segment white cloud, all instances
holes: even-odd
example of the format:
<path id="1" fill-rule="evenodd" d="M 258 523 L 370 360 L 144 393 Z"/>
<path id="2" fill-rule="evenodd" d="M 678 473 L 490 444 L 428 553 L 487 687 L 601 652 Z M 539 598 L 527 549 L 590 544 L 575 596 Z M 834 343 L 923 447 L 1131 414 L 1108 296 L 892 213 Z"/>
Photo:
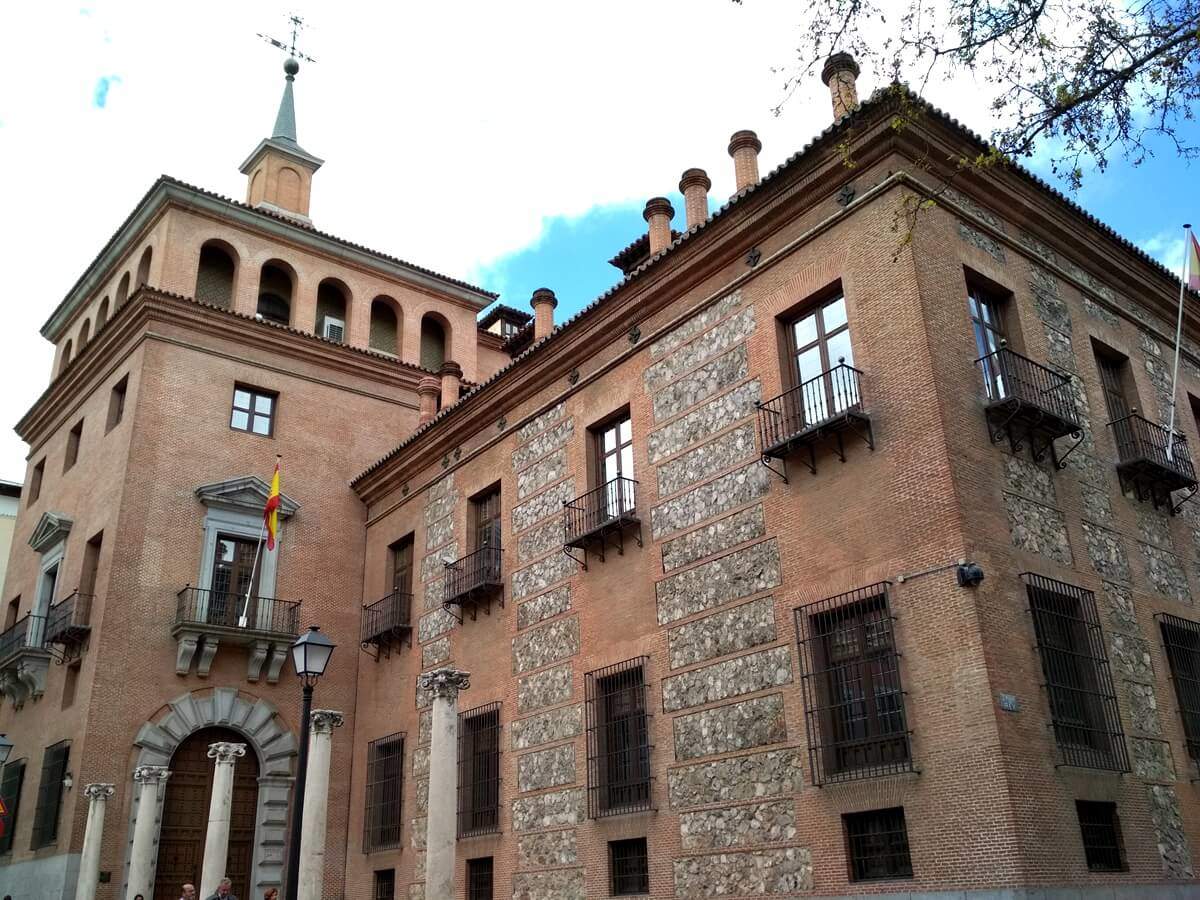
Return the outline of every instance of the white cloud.
<path id="1" fill-rule="evenodd" d="M 1182 228 L 1174 228 L 1161 231 L 1151 236 L 1135 242 L 1138 247 L 1173 272 L 1177 274 L 1181 273 L 1184 256 L 1184 234 Z"/>

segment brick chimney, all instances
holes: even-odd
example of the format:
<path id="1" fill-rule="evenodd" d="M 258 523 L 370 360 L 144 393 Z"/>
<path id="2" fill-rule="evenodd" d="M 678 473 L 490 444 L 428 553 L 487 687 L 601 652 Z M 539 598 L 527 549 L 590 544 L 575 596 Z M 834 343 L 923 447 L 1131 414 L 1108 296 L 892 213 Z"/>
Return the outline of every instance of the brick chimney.
<path id="1" fill-rule="evenodd" d="M 558 304 L 555 294 L 551 289 L 543 287 L 535 290 L 530 302 L 534 312 L 534 342 L 538 341 L 550 335 L 554 328 L 554 310 Z"/>
<path id="2" fill-rule="evenodd" d="M 459 400 L 463 369 L 455 362 L 446 360 L 440 370 L 441 382 L 442 408 L 446 408 Z"/>
<path id="3" fill-rule="evenodd" d="M 425 376 L 419 382 L 417 388 L 419 403 L 419 412 L 418 427 L 432 420 L 437 414 L 438 399 L 441 389 L 441 379 L 431 376 Z"/>
<path id="4" fill-rule="evenodd" d="M 741 130 L 736 132 L 731 136 L 728 151 L 734 161 L 736 188 L 738 192 L 751 185 L 755 184 L 759 180 L 757 156 L 762 146 L 754 131 L 748 130 Z"/>
<path id="5" fill-rule="evenodd" d="M 856 79 L 860 72 L 859 66 L 850 54 L 843 52 L 832 54 L 827 60 L 821 74 L 822 81 L 830 88 L 834 121 L 838 120 L 858 106 Z"/>
<path id="6" fill-rule="evenodd" d="M 711 181 L 703 169 L 691 168 L 684 171 L 679 182 L 679 188 L 684 197 L 685 205 L 686 222 L 688 230 L 706 221 L 709 214 L 707 193 L 711 186 Z"/>
<path id="7" fill-rule="evenodd" d="M 647 201 L 642 215 L 648 224 L 649 247 L 651 257 L 667 247 L 672 242 L 671 223 L 675 212 L 669 201 L 664 197 L 655 197 Z"/>

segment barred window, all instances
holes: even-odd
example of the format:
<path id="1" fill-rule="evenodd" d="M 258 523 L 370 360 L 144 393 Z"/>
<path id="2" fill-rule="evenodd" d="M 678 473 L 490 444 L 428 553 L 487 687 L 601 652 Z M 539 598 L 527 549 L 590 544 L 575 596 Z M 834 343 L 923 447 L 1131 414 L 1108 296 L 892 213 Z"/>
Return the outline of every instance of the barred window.
<path id="1" fill-rule="evenodd" d="M 589 816 L 593 818 L 651 809 L 651 792 L 649 725 L 646 697 L 645 668 L 649 657 L 639 657 L 586 674 L 585 686 L 587 718 Z"/>
<path id="2" fill-rule="evenodd" d="M 45 749 L 34 817 L 31 849 L 35 850 L 54 844 L 57 840 L 63 790 L 63 781 L 66 775 L 70 746 L 69 742 L 61 742 Z"/>
<path id="3" fill-rule="evenodd" d="M 363 849 L 366 853 L 400 846 L 402 813 L 403 763 L 406 733 L 401 732 L 370 742 L 368 746 L 366 802 L 364 820 Z"/>
<path id="4" fill-rule="evenodd" d="M 483 857 L 467 860 L 467 869 L 468 900 L 493 900 L 493 857 Z"/>
<path id="5" fill-rule="evenodd" d="M 1075 801 L 1087 866 L 1092 871 L 1124 871 L 1128 869 L 1115 802 Z"/>
<path id="6" fill-rule="evenodd" d="M 1119 713 L 1093 592 L 1031 573 L 1021 575 L 1026 584 L 1051 713 L 1052 725 L 1064 765 L 1125 772 L 1130 770 Z"/>
<path id="7" fill-rule="evenodd" d="M 3 769 L 3 776 L 0 780 L 0 797 L 8 814 L 3 832 L 0 836 L 0 855 L 12 852 L 14 835 L 17 826 L 21 792 L 25 773 L 25 760 L 7 762 Z"/>
<path id="8" fill-rule="evenodd" d="M 609 841 L 611 895 L 615 896 L 649 894 L 648 860 L 647 839 L 643 838 Z"/>
<path id="9" fill-rule="evenodd" d="M 387 869 L 374 871 L 374 891 L 373 896 L 374 900 L 395 900 L 395 869 Z"/>
<path id="10" fill-rule="evenodd" d="M 1188 753 L 1193 760 L 1200 763 L 1200 624 L 1170 615 L 1163 614 L 1158 616 L 1159 624 L 1183 724 Z"/>
<path id="11" fill-rule="evenodd" d="M 808 730 L 810 763 L 815 784 L 853 780 L 912 770 L 911 752 L 888 593 L 889 583 L 884 582 L 802 606 L 795 613 L 802 669 L 802 685 Z"/>
<path id="12" fill-rule="evenodd" d="M 862 881 L 913 877 L 913 873 L 903 806 L 886 809 L 843 815 L 846 836 L 850 881 Z"/>
<path id="13" fill-rule="evenodd" d="M 499 831 L 499 807 L 500 703 L 497 702 L 461 713 L 459 719 L 458 765 L 459 769 L 458 800 L 458 836 L 463 837 Z"/>

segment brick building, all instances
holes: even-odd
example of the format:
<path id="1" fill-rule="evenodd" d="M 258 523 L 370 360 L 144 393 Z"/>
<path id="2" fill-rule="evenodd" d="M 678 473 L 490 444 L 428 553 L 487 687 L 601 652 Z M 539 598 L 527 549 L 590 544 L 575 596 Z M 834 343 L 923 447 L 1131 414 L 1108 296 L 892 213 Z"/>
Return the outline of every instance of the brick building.
<path id="1" fill-rule="evenodd" d="M 32 447 L 6 592 L 9 620 L 0 642 L 1 727 L 16 744 L 2 790 L 18 798 L 15 837 L 0 847 L 0 886 L 25 896 L 71 896 L 87 805 L 61 784 L 114 783 L 97 897 L 123 897 L 139 764 L 172 769 L 162 800 L 157 896 L 168 896 L 204 844 L 186 825 L 203 811 L 210 769 L 196 750 L 224 737 L 250 743 L 234 799 L 248 810 L 228 856 L 246 895 L 280 880 L 299 696 L 280 655 L 301 622 L 319 622 L 340 646 L 318 701 L 347 715 L 335 738 L 325 875 L 326 897 L 405 897 L 520 898 L 850 895 L 1066 888 L 1104 897 L 1123 887 L 1166 898 L 1192 887 L 1197 805 L 1200 511 L 1191 456 L 1200 386 L 1200 320 L 1186 315 L 1176 437 L 1166 437 L 1177 282 L 1173 275 L 1020 168 L 956 172 L 952 161 L 981 152 L 983 141 L 898 87 L 858 104 L 854 61 L 837 56 L 825 67 L 836 121 L 803 150 L 760 179 L 755 135 L 737 131 L 729 143 L 739 191 L 710 216 L 705 173 L 686 170 L 682 229 L 662 197 L 646 204 L 647 232 L 614 257 L 624 280 L 558 328 L 551 291 L 535 292 L 532 317 L 504 306 L 476 320 L 493 295 L 317 232 L 308 220 L 309 185 L 320 161 L 297 145 L 289 79 L 275 133 L 246 161 L 247 204 L 160 179 L 43 329 L 58 346 L 55 380 L 18 427 Z M 243 565 L 273 454 L 283 454 L 287 500 L 280 548 L 251 583 Z M 249 630 L 228 617 L 243 590 L 255 601 Z"/>

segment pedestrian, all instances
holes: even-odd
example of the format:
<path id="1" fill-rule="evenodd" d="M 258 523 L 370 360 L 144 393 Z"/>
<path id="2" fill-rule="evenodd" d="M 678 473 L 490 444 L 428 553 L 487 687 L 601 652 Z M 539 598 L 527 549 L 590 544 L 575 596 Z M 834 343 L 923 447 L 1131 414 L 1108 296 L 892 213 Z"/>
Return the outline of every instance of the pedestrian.
<path id="1" fill-rule="evenodd" d="M 232 892 L 231 880 L 226 877 L 221 879 L 214 894 L 207 900 L 239 900 Z"/>
<path id="2" fill-rule="evenodd" d="M 139 893 L 135 895 L 134 900 L 144 900 L 144 895 L 140 893 Z"/>
<path id="3" fill-rule="evenodd" d="M 279 892 L 277 888 L 273 887 L 269 887 L 264 891 L 263 900 L 278 900 Z"/>
<path id="4" fill-rule="evenodd" d="M 181 895 L 180 900 L 196 900 L 196 889 L 193 883 L 184 883 L 181 887 Z"/>

